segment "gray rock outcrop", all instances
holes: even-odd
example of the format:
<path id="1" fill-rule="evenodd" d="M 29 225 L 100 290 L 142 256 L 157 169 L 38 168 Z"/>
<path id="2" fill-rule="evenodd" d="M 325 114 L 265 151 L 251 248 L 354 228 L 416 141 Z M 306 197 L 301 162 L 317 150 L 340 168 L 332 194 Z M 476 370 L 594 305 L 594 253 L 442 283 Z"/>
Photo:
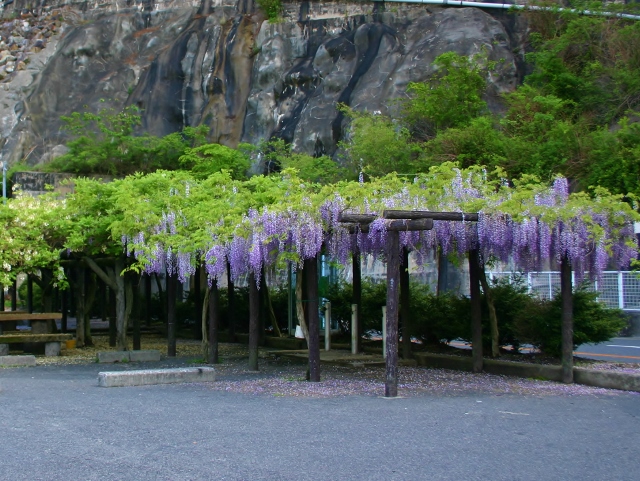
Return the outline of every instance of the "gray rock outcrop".
<path id="1" fill-rule="evenodd" d="M 406 95 L 407 83 L 427 80 L 433 72 L 433 60 L 444 51 L 455 51 L 466 56 L 482 52 L 499 65 L 491 77 L 487 98 L 492 108 L 499 108 L 499 93 L 513 89 L 521 76 L 521 58 L 524 21 L 519 16 L 499 11 L 486 11 L 476 8 L 446 8 L 396 4 L 385 12 L 378 3 L 304 2 L 286 5 L 282 22 L 270 23 L 246 2 L 204 0 L 195 6 L 192 2 L 111 2 L 96 8 L 84 3 L 40 7 L 39 13 L 22 1 L 14 5 L 13 27 L 4 29 L 0 45 L 0 68 L 20 58 L 22 70 L 15 68 L 0 81 L 0 130 L 3 138 L 2 159 L 10 162 L 24 161 L 33 164 L 55 157 L 54 148 L 67 140 L 59 117 L 77 111 L 136 105 L 142 109 L 143 130 L 161 136 L 187 126 L 208 125 L 210 140 L 235 147 L 241 141 L 254 143 L 274 136 L 292 143 L 297 152 L 334 155 L 339 141 L 345 137 L 347 123 L 337 106 L 340 102 L 359 110 L 387 112 L 394 107 L 393 100 Z M 17 18 L 25 38 L 20 51 L 1 48 L 13 41 Z M 48 36 L 32 34 L 47 29 Z"/>

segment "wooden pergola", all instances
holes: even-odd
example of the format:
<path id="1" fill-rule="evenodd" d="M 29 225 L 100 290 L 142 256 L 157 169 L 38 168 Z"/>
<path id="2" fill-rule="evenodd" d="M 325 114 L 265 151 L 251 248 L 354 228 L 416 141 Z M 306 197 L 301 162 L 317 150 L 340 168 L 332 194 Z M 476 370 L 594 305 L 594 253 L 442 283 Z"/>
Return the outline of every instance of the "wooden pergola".
<path id="1" fill-rule="evenodd" d="M 388 234 L 386 242 L 387 262 L 386 335 L 386 362 L 385 397 L 397 397 L 398 371 L 398 326 L 400 294 L 403 298 L 401 308 L 407 313 L 403 317 L 403 322 L 407 323 L 409 294 L 408 253 L 407 249 L 403 249 L 402 255 L 405 268 L 401 269 L 400 256 L 399 233 L 405 231 L 421 231 L 433 229 L 433 221 L 478 222 L 478 213 L 387 210 L 382 214 Z M 561 288 L 563 304 L 562 315 L 562 355 L 563 381 L 569 383 L 573 382 L 573 327 L 571 271 L 570 263 L 565 255 L 561 264 Z M 482 328 L 480 287 L 480 256 L 477 248 L 469 251 L 469 265 L 472 335 L 472 348 L 473 372 L 480 373 L 483 369 Z M 368 232 L 369 225 L 379 216 L 366 214 L 342 214 L 339 221 L 349 225 L 350 231 Z M 410 338 L 406 324 L 403 339 L 405 357 L 410 353 Z M 360 269 L 354 269 L 354 292 L 356 283 L 355 274 L 359 275 Z"/>

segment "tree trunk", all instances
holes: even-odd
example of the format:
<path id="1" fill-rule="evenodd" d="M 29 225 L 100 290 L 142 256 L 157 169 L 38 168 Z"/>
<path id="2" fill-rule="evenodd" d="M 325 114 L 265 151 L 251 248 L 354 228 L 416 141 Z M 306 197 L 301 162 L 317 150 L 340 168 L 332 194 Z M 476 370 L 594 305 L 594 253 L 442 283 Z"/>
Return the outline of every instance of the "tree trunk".
<path id="1" fill-rule="evenodd" d="M 163 290 L 161 281 L 160 277 L 157 273 L 153 276 L 155 277 L 156 285 L 158 291 L 159 303 L 159 308 L 160 312 L 158 313 L 161 320 L 167 319 L 168 315 L 167 314 L 167 300 L 165 294 Z"/>
<path id="2" fill-rule="evenodd" d="M 209 331 L 208 327 L 209 319 L 209 310 L 208 310 L 211 288 L 207 286 L 203 300 L 203 304 L 200 316 L 203 336 L 202 339 L 202 353 L 203 361 L 206 362 L 209 358 L 209 351 L 210 347 L 209 340 Z"/>
<path id="3" fill-rule="evenodd" d="M 398 311 L 400 283 L 399 240 L 399 236 L 398 232 L 392 231 L 388 231 L 387 236 L 387 289 L 386 312 L 386 360 L 385 397 L 397 397 L 397 393 L 398 375 L 397 371 L 398 365 Z"/>
<path id="4" fill-rule="evenodd" d="M 151 301 L 152 297 L 151 280 L 151 274 L 144 274 L 145 286 L 144 284 L 145 292 L 145 324 L 147 327 L 151 327 Z"/>
<path id="5" fill-rule="evenodd" d="M 125 268 L 125 258 L 118 256 L 115 261 L 113 276 L 115 278 L 116 322 L 117 331 L 116 336 L 116 346 L 118 350 L 124 351 L 128 351 L 127 335 L 126 295 L 125 280 L 122 273 Z"/>
<path id="6" fill-rule="evenodd" d="M 562 258 L 561 265 L 561 290 L 562 312 L 561 316 L 562 328 L 562 379 L 564 383 L 573 383 L 573 301 L 571 264 L 566 255 Z"/>
<path id="7" fill-rule="evenodd" d="M 482 329 L 481 302 L 479 280 L 479 254 L 477 249 L 473 249 L 469 251 L 470 296 L 471 304 L 472 350 L 473 370 L 474 373 L 480 373 L 483 369 Z"/>
<path id="8" fill-rule="evenodd" d="M 486 276 L 484 262 L 479 268 L 479 280 L 485 295 L 489 315 L 491 335 L 491 354 L 492 358 L 496 358 L 500 356 L 499 344 L 500 346 L 499 337 L 498 320 L 491 288 L 488 283 Z"/>
<path id="9" fill-rule="evenodd" d="M 308 346 L 309 344 L 309 330 L 306 323 L 304 306 L 303 301 L 303 269 L 298 268 L 296 271 L 296 287 L 295 291 L 296 299 L 296 313 L 298 321 Z"/>
<path id="10" fill-rule="evenodd" d="M 139 275 L 134 273 L 129 272 L 125 277 L 126 289 L 125 293 L 127 302 L 127 324 L 131 321 L 133 329 L 133 350 L 141 350 L 140 310 L 139 295 Z"/>
<path id="11" fill-rule="evenodd" d="M 167 312 L 167 340 L 168 344 L 167 353 L 168 357 L 176 357 L 176 309 L 177 277 L 167 274 L 166 278 Z"/>
<path id="12" fill-rule="evenodd" d="M 219 291 L 216 279 L 212 280 L 212 286 L 209 292 L 208 308 L 209 312 L 209 355 L 207 361 L 210 364 L 217 364 L 219 361 L 219 341 L 218 337 L 220 318 L 220 310 Z"/>
<path id="13" fill-rule="evenodd" d="M 85 268 L 81 266 L 75 268 L 75 275 L 73 280 L 76 303 L 76 346 L 80 348 L 85 346 L 85 330 L 84 326 L 85 318 L 85 289 L 86 285 L 85 278 Z"/>
<path id="14" fill-rule="evenodd" d="M 249 324 L 249 370 L 258 371 L 258 362 L 259 322 L 259 316 L 260 294 L 256 284 L 255 274 L 251 272 L 248 279 L 249 287 L 249 311 L 250 315 Z"/>
<path id="15" fill-rule="evenodd" d="M 201 266 L 198 260 L 194 276 L 194 295 L 195 315 L 195 319 L 198 319 L 202 309 L 201 276 Z M 194 326 L 193 333 L 194 339 L 198 340 L 202 339 L 203 334 L 202 329 L 202 324 L 194 321 Z"/>
<path id="16" fill-rule="evenodd" d="M 85 337 L 84 341 L 86 346 L 93 346 L 91 331 L 91 323 L 90 325 L 91 312 L 96 298 L 97 288 L 97 282 L 95 276 L 85 268 L 85 272 L 86 290 L 84 308 L 84 329 Z"/>
<path id="17" fill-rule="evenodd" d="M 274 335 L 278 337 L 283 337 L 278 324 L 273 307 L 266 279 L 266 276 L 263 269 L 261 273 L 261 283 L 263 295 L 264 304 L 272 326 L 273 328 Z"/>
<path id="18" fill-rule="evenodd" d="M 401 310 L 400 315 L 402 322 L 402 333 L 403 359 L 410 359 L 412 355 L 411 350 L 411 329 L 410 306 L 410 289 L 409 266 L 409 252 L 406 247 L 402 249 L 402 264 L 400 268 L 400 294 L 401 298 L 400 305 Z"/>
<path id="19" fill-rule="evenodd" d="M 304 261 L 304 269 L 306 283 L 307 301 L 308 329 L 309 371 L 309 382 L 320 382 L 320 353 L 319 330 L 319 306 L 318 289 L 317 266 L 318 259 L 315 257 Z"/>
<path id="20" fill-rule="evenodd" d="M 355 352 L 359 353 L 362 352 L 362 344 L 363 328 L 360 315 L 361 309 L 362 290 L 361 277 L 361 256 L 359 252 L 354 252 L 352 256 L 352 275 L 353 279 L 352 290 L 352 304 L 356 304 L 358 306 L 356 319 L 357 331 Z"/>
<path id="21" fill-rule="evenodd" d="M 235 326 L 236 320 L 235 297 L 235 288 L 234 283 L 231 276 L 231 267 L 229 263 L 227 263 L 227 277 L 228 311 L 228 320 L 227 318 L 229 333 L 229 342 L 235 342 L 236 340 Z"/>
<path id="22" fill-rule="evenodd" d="M 115 299 L 115 291 L 109 287 L 107 291 L 108 300 L 109 329 L 109 347 L 117 347 L 117 317 Z"/>
<path id="23" fill-rule="evenodd" d="M 106 272 L 89 257 L 83 259 L 86 265 L 101 279 L 106 283 L 115 295 L 116 340 L 116 348 L 124 351 L 128 350 L 126 337 L 127 331 L 126 302 L 125 293 L 125 283 L 122 274 L 125 268 L 126 259 L 122 256 L 118 256 L 114 262 L 114 268 L 107 268 Z"/>

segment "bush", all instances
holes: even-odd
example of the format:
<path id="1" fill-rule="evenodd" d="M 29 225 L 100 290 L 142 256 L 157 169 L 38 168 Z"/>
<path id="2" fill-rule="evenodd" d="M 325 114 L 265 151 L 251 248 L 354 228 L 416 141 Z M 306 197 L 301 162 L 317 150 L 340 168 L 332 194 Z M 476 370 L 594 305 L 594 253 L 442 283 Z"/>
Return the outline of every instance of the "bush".
<path id="1" fill-rule="evenodd" d="M 562 348 L 561 322 L 562 302 L 560 292 L 550 301 L 532 299 L 531 304 L 520 312 L 515 324 L 516 336 L 524 343 L 529 343 L 543 352 L 553 356 L 560 357 Z M 577 289 L 573 294 L 574 336 L 574 348 L 581 344 L 596 344 L 608 340 L 626 327 L 626 322 L 622 311 L 618 309 L 609 309 L 596 300 L 598 294 L 581 289 Z"/>

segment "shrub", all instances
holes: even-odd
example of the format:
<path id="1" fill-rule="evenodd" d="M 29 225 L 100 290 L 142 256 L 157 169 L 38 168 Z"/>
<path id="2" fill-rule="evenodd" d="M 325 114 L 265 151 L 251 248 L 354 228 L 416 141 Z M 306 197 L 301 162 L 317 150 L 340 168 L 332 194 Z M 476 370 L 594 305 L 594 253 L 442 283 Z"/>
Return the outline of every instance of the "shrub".
<path id="1" fill-rule="evenodd" d="M 559 292 L 551 301 L 533 300 L 527 309 L 522 310 L 516 320 L 515 327 L 516 334 L 520 341 L 532 344 L 546 354 L 559 357 L 562 349 L 561 321 L 562 301 Z M 597 301 L 597 294 L 579 288 L 573 293 L 574 337 L 574 348 L 585 343 L 594 344 L 606 341 L 625 328 L 626 322 L 622 311 L 618 309 L 609 309 Z"/>

